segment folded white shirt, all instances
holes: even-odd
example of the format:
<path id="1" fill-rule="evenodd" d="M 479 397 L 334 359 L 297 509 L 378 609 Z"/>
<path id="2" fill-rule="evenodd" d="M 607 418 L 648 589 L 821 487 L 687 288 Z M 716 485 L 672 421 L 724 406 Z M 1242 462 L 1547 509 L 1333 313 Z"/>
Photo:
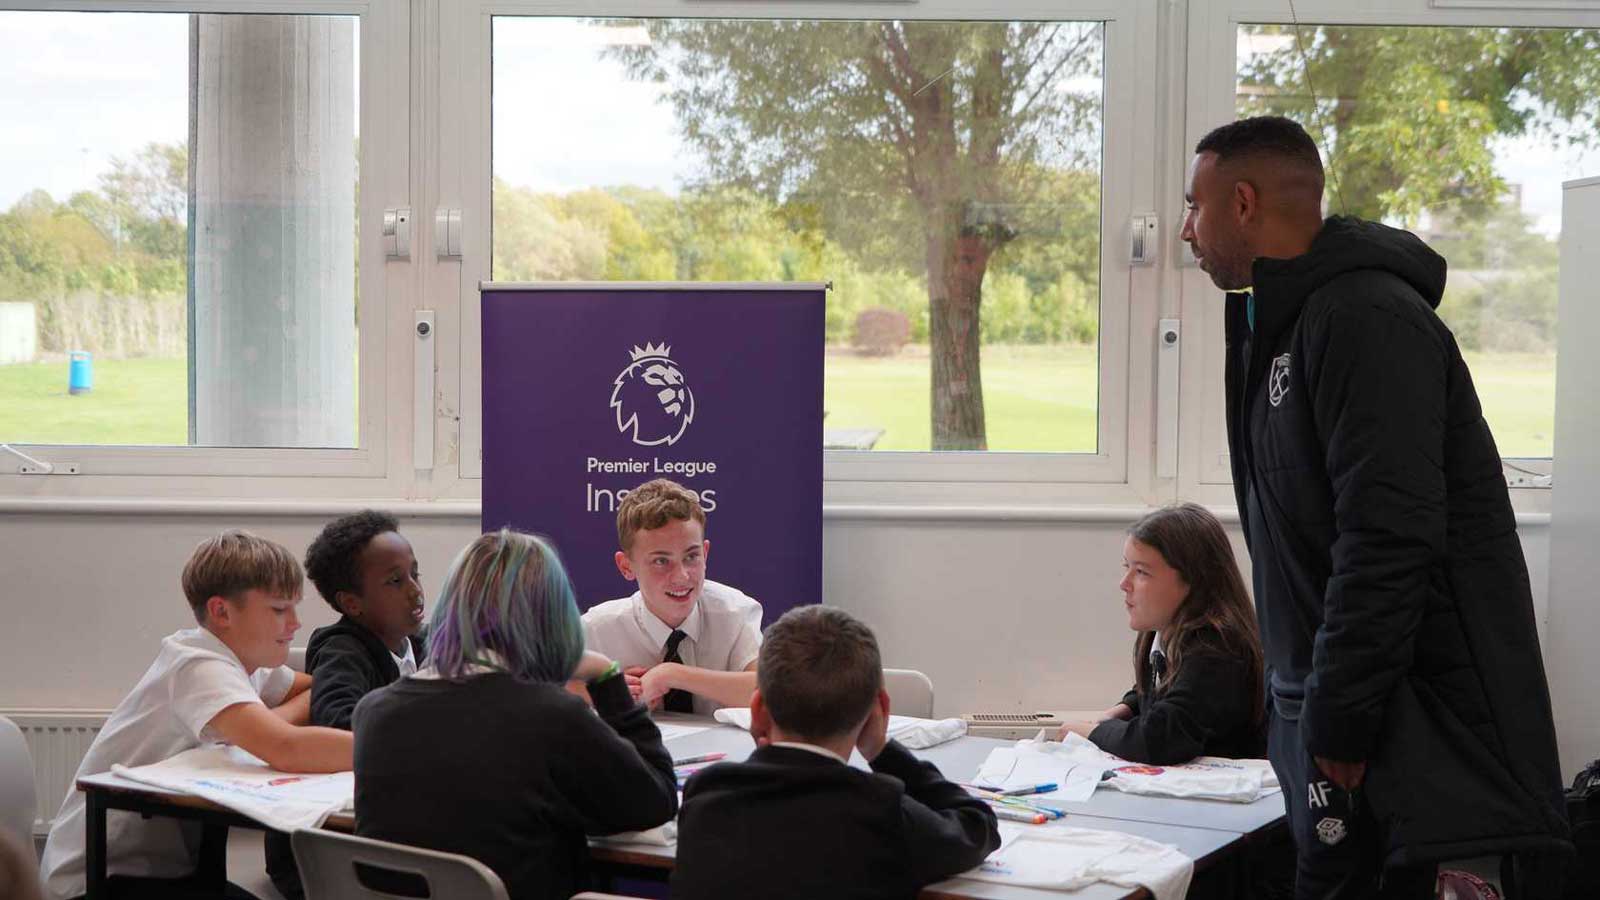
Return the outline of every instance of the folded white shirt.
<path id="1" fill-rule="evenodd" d="M 1104 751 L 1087 739 L 1075 733 L 1069 733 L 1061 743 L 1033 741 L 1018 742 L 1019 753 L 1027 745 L 1033 745 L 1033 751 L 1055 754 L 1075 762 L 1095 765 L 1112 774 L 1105 784 L 1120 791 L 1137 794 L 1248 803 L 1278 790 L 1278 783 L 1270 764 L 1264 760 L 1235 760 L 1213 757 L 1201 757 L 1185 764 L 1160 766 L 1132 763 Z"/>
<path id="2" fill-rule="evenodd" d="M 924 749 L 952 741 L 966 734 L 967 726 L 964 720 L 954 718 L 939 720 L 891 715 L 887 731 L 888 737 L 897 741 L 908 749 Z M 719 708 L 713 715 L 716 721 L 749 731 L 751 726 L 751 711 L 747 708 Z"/>
<path id="3" fill-rule="evenodd" d="M 677 821 L 669 821 L 659 826 L 641 831 L 626 832 L 603 836 L 592 836 L 593 840 L 608 843 L 637 843 L 661 846 L 674 846 L 677 839 Z"/>
<path id="4" fill-rule="evenodd" d="M 266 763 L 240 748 L 219 744 L 208 744 L 178 754 L 156 764 L 134 767 L 113 765 L 112 771 L 121 777 L 173 791 L 199 796 L 281 831 L 319 826 L 333 813 L 349 808 L 353 801 L 353 772 L 301 775 L 272 770 Z"/>
<path id="5" fill-rule="evenodd" d="M 959 876 L 967 879 L 1049 889 L 1071 891 L 1099 882 L 1126 887 L 1144 886 L 1159 900 L 1182 900 L 1193 876 L 1194 861 L 1173 846 L 1125 833 L 1053 825 L 1031 826 L 1002 822 L 999 826 L 1003 844 L 977 868 Z"/>

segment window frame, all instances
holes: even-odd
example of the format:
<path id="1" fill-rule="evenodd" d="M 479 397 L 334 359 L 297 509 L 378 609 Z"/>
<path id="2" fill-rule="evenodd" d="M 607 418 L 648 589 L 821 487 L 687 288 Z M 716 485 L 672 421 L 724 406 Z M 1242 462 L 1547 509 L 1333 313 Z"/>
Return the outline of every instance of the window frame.
<path id="1" fill-rule="evenodd" d="M 356 308 L 361 322 L 379 324 L 358 329 L 358 446 L 354 448 L 274 448 L 85 444 L 9 443 L 22 452 L 57 466 L 57 475 L 21 475 L 19 458 L 0 451 L 0 484 L 31 495 L 63 495 L 149 493 L 154 479 L 225 476 L 272 479 L 254 489 L 262 494 L 281 491 L 283 479 L 308 478 L 308 495 L 324 490 L 314 486 L 328 478 L 381 479 L 391 471 L 390 398 L 397 395 L 388 351 L 399 343 L 391 322 L 391 310 L 409 307 L 407 274 L 393 271 L 382 250 L 380 232 L 385 206 L 404 206 L 408 181 L 408 102 L 409 7 L 405 0 L 35 0 L 0 0 L 0 15 L 13 11 L 219 14 L 338 15 L 357 18 L 360 68 L 355 72 L 360 96 L 358 177 L 360 228 L 356 249 L 363 278 Z M 59 474 L 69 466 L 77 467 L 77 475 Z"/>
<path id="2" fill-rule="evenodd" d="M 1293 15 L 1289 4 L 1225 0 L 1190 0 L 1188 71 L 1186 77 L 1187 110 L 1183 152 L 1173 164 L 1184 178 L 1193 146 L 1215 125 L 1235 119 L 1237 29 L 1244 24 L 1372 25 L 1379 26 L 1600 28 L 1600 10 L 1531 9 L 1512 5 L 1443 6 L 1436 0 L 1297 0 Z M 1232 502 L 1223 393 L 1223 304 L 1221 294 L 1193 263 L 1180 263 L 1178 280 L 1187 332 L 1201 345 L 1182 359 L 1182 381 L 1185 387 L 1180 426 L 1190 448 L 1180 459 L 1181 494 L 1211 502 Z M 1549 474 L 1553 459 L 1508 457 L 1503 459 L 1515 510 L 1525 513 L 1546 513 L 1551 506 L 1548 479 L 1530 478 L 1522 469 Z M 1182 217 L 1182 195 L 1168 201 L 1176 216 Z"/>
<path id="3" fill-rule="evenodd" d="M 1155 209 L 1156 195 L 1143 196 L 1156 170 L 1154 101 L 1159 88 L 1153 79 L 1141 79 L 1138 60 L 1155 54 L 1157 5 L 1149 0 L 1123 4 L 1010 0 L 977 11 L 954 0 L 924 0 L 916 5 L 888 2 L 707 2 L 703 0 L 521 0 L 465 0 L 440 13 L 442 97 L 454 97 L 439 130 L 448 137 L 441 149 L 442 193 L 459 201 L 440 205 L 464 207 L 463 256 L 453 298 L 444 284 L 429 287 L 441 308 L 454 299 L 452 317 L 459 330 L 459 454 L 462 491 L 481 485 L 481 373 L 478 363 L 479 318 L 477 286 L 490 277 L 490 246 L 492 17 L 503 15 L 616 17 L 697 17 L 850 19 L 867 18 L 994 20 L 1088 20 L 1104 22 L 1105 71 L 1102 176 L 1098 445 L 1096 453 L 842 451 L 824 450 L 825 497 L 870 502 L 1139 502 L 1140 438 L 1150 426 L 1130 410 L 1130 402 L 1148 382 L 1154 343 L 1131 339 L 1140 320 L 1148 319 L 1153 334 L 1158 279 L 1128 265 L 1124 236 L 1134 211 Z"/>

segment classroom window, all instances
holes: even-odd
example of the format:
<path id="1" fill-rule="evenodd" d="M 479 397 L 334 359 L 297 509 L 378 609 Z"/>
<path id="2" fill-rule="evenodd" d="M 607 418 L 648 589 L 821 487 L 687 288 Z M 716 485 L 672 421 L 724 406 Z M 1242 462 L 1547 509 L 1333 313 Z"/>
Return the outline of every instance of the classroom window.
<path id="1" fill-rule="evenodd" d="M 1556 360 L 1557 271 L 1562 181 L 1600 171 L 1600 30 L 1547 28 L 1326 26 L 1269 24 L 1237 27 L 1237 115 L 1282 114 L 1301 122 L 1322 147 L 1329 174 L 1325 203 L 1329 211 L 1385 221 L 1414 231 L 1449 260 L 1449 279 L 1439 312 L 1463 350 L 1499 450 L 1507 458 L 1545 459 L 1552 456 Z"/>
<path id="2" fill-rule="evenodd" d="M 350 448 L 357 446 L 357 156 L 359 21 L 355 16 L 0 11 L 0 115 L 7 137 L 0 145 L 0 442 L 31 444 Z"/>
<path id="3" fill-rule="evenodd" d="M 894 450 L 987 450 L 1095 453 L 1099 448 L 1104 27 L 1100 22 L 823 21 L 692 19 L 594 19 L 499 16 L 492 22 L 492 278 L 497 281 L 832 281 L 826 309 L 825 442 L 831 448 Z"/>

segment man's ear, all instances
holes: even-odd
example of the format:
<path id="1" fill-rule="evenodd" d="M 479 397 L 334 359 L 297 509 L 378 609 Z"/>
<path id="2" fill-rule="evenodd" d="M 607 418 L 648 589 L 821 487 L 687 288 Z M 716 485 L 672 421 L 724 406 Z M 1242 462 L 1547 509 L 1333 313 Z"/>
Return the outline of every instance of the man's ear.
<path id="1" fill-rule="evenodd" d="M 759 688 L 753 691 L 750 701 L 751 717 L 751 734 L 758 746 L 764 746 L 771 742 L 771 734 L 774 724 Z"/>
<path id="2" fill-rule="evenodd" d="M 620 574 L 628 581 L 636 581 L 637 577 L 632 568 L 631 563 L 626 553 L 619 550 L 614 554 L 614 562 Z"/>
<path id="3" fill-rule="evenodd" d="M 1235 181 L 1232 201 L 1236 216 L 1241 225 L 1248 223 L 1259 216 L 1260 210 L 1260 198 L 1255 185 L 1247 180 Z"/>

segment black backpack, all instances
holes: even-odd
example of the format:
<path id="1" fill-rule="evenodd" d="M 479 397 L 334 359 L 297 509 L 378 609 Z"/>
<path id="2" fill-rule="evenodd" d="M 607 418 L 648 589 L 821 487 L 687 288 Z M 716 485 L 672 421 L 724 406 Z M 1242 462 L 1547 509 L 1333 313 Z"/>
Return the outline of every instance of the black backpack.
<path id="1" fill-rule="evenodd" d="M 1568 874 L 1565 897 L 1569 900 L 1600 898 L 1600 760 L 1596 760 L 1577 775 L 1566 797 L 1572 841 L 1576 849 L 1576 859 Z"/>

